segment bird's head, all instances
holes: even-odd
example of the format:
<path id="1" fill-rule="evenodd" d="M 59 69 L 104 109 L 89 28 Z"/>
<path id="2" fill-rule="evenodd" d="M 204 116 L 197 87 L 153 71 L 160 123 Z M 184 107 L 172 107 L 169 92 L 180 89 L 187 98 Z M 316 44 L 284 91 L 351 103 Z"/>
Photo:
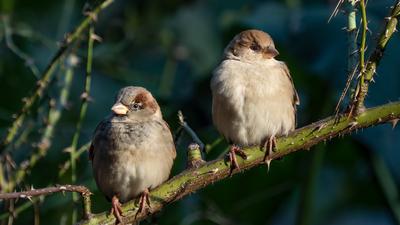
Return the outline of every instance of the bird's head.
<path id="1" fill-rule="evenodd" d="M 273 41 L 270 35 L 265 32 L 258 30 L 253 29 L 251 30 L 247 30 L 240 33 L 234 37 L 225 50 L 225 58 L 235 58 L 240 60 L 249 61 L 263 61 L 267 60 L 272 59 L 280 53 L 276 49 Z"/>
<path id="2" fill-rule="evenodd" d="M 133 120 L 140 120 L 154 118 L 162 118 L 161 112 L 157 102 L 149 91 L 141 87 L 129 86 L 121 89 L 118 93 L 114 104 L 111 109 L 115 116 L 125 116 Z"/>

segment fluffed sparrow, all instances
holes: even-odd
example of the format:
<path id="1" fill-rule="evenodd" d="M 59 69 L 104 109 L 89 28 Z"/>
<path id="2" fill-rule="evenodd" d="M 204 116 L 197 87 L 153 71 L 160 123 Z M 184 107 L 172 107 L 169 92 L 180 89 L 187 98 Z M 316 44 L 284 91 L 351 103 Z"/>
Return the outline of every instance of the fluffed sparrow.
<path id="1" fill-rule="evenodd" d="M 121 204 L 140 195 L 140 206 L 138 212 L 142 212 L 146 203 L 149 205 L 148 190 L 156 187 L 168 179 L 173 162 L 176 156 L 176 151 L 171 133 L 167 124 L 163 119 L 159 106 L 149 91 L 141 87 L 128 86 L 120 90 L 111 109 L 112 113 L 103 120 L 96 128 L 89 152 L 89 156 L 92 162 L 93 172 L 98 187 L 107 198 L 112 201 L 112 211 L 118 222 L 122 222 L 122 215 Z"/>
<path id="2" fill-rule="evenodd" d="M 288 69 L 285 63 L 274 58 L 279 54 L 270 35 L 260 30 L 246 30 L 235 36 L 225 49 L 222 61 L 214 71 L 211 83 L 211 87 L 213 99 L 212 110 L 213 122 L 218 130 L 232 146 L 229 153 L 231 164 L 231 171 L 236 168 L 240 169 L 236 161 L 235 153 L 245 156 L 240 147 L 259 145 L 268 148 L 264 160 L 269 167 L 270 161 L 267 156 L 271 154 L 276 145 L 275 136 L 286 135 L 295 128 L 296 120 L 296 107 L 299 103 L 299 98 L 295 89 Z"/>

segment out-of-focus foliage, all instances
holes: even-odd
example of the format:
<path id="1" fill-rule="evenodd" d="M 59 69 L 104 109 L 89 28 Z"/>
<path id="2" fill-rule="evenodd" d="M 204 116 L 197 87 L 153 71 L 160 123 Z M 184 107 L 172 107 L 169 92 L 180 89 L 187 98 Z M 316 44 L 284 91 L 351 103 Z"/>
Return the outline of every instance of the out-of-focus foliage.
<path id="1" fill-rule="evenodd" d="M 218 64 L 224 47 L 235 34 L 247 28 L 261 29 L 271 34 L 281 54 L 278 59 L 287 62 L 301 99 L 301 105 L 298 113 L 299 127 L 333 113 L 336 102 L 345 83 L 347 55 L 346 36 L 346 16 L 341 12 L 330 23 L 326 22 L 337 1 L 297 0 L 275 1 L 218 1 L 214 0 L 198 1 L 143 1 L 117 0 L 100 15 L 96 23 L 96 32 L 103 40 L 95 45 L 93 63 L 91 101 L 79 141 L 80 145 L 88 142 L 97 123 L 107 115 L 118 88 L 129 85 L 143 86 L 150 90 L 159 101 L 165 118 L 175 131 L 178 126 L 176 112 L 182 109 L 187 121 L 205 143 L 211 143 L 219 137 L 211 122 L 211 98 L 209 83 L 213 68 Z M 400 131 L 385 125 L 319 145 L 309 152 L 298 152 L 273 163 L 269 173 L 265 167 L 259 167 L 210 186 L 168 207 L 155 219 L 160 224 L 301 224 L 373 224 L 397 224 L 376 176 L 382 168 L 375 169 L 373 161 L 382 160 L 392 176 L 379 179 L 394 179 L 398 184 L 400 180 Z M 29 94 L 35 85 L 36 78 L 24 61 L 7 46 L 5 29 L 11 29 L 13 42 L 20 50 L 34 60 L 36 66 L 43 71 L 58 47 L 58 43 L 82 18 L 83 2 L 70 0 L 56 1 L 45 0 L 29 1 L 2 0 L 2 16 L 7 15 L 9 22 L 0 21 L 0 129 L 2 136 L 12 121 L 12 115 L 22 107 L 21 99 Z M 70 145 L 79 112 L 80 95 L 83 89 L 86 51 L 84 37 L 76 52 L 81 62 L 76 69 L 68 105 L 57 125 L 49 152 L 33 169 L 31 173 L 17 190 L 32 186 L 36 188 L 69 182 L 69 174 L 58 177 L 59 168 L 70 158 L 64 149 Z M 377 72 L 376 83 L 372 84 L 367 100 L 367 107 L 400 99 L 400 69 L 398 62 L 400 51 L 400 38 L 396 32 Z M 11 152 L 18 165 L 33 150 L 41 135 L 48 109 L 49 98 L 57 98 L 64 73 L 60 70 L 51 84 L 48 93 L 34 108 L 23 128 L 32 130 L 18 148 Z M 41 224 L 69 224 L 72 210 L 71 194 L 57 194 L 45 198 L 39 205 Z M 78 184 L 87 185 L 93 192 L 94 213 L 109 210 L 110 205 L 96 188 L 87 155 L 83 153 L 78 162 Z M 369 24 L 368 53 L 374 46 L 374 41 L 393 0 L 368 1 L 367 11 Z M 192 141 L 184 134 L 177 146 L 178 155 L 173 175 L 184 169 L 187 145 Z M 32 224 L 34 209 L 30 207 L 18 215 L 14 224 Z M 220 156 L 228 145 L 224 143 L 212 149 L 207 156 L 207 160 Z M 26 201 L 18 200 L 16 208 Z"/>

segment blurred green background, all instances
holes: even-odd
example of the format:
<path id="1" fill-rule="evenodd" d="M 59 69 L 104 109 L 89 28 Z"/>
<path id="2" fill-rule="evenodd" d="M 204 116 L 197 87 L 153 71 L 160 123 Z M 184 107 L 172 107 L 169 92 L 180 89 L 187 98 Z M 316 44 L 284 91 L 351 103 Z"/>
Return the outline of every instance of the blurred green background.
<path id="1" fill-rule="evenodd" d="M 334 108 L 345 83 L 347 62 L 346 16 L 342 11 L 328 23 L 328 19 L 336 4 L 335 0 L 238 1 L 194 0 L 190 1 L 176 0 L 170 1 L 116 0 L 98 18 L 94 32 L 103 39 L 94 48 L 91 100 L 83 126 L 78 147 L 88 142 L 97 123 L 108 114 L 116 93 L 122 87 L 130 85 L 143 86 L 150 90 L 160 103 L 164 116 L 174 132 L 178 128 L 177 111 L 182 110 L 186 120 L 206 144 L 212 143 L 220 136 L 212 125 L 211 114 L 211 96 L 209 84 L 212 71 L 220 60 L 223 49 L 235 34 L 245 29 L 258 28 L 271 34 L 280 53 L 278 59 L 287 62 L 301 99 L 298 115 L 299 127 L 333 114 Z M 400 224 L 400 208 L 398 190 L 400 179 L 400 132 L 398 128 L 392 130 L 390 125 L 381 125 L 318 145 L 310 150 L 295 153 L 273 163 L 268 174 L 264 165 L 209 186 L 165 208 L 152 222 L 183 225 L 212 224 L 274 224 L 278 225 L 295 224 Z M 39 71 L 43 71 L 58 48 L 59 41 L 83 19 L 84 1 L 65 0 L 59 1 L 46 0 L 28 1 L 2 0 L 0 28 L 0 131 L 3 136 L 13 120 L 12 115 L 22 107 L 21 99 L 32 92 L 37 78 L 23 58 L 30 58 Z M 69 183 L 71 175 L 58 176 L 60 168 L 70 157 L 64 150 L 70 145 L 79 115 L 80 100 L 85 76 L 87 40 L 85 36 L 74 51 L 80 62 L 75 68 L 70 96 L 59 122 L 56 127 L 48 154 L 40 160 L 17 190 Z M 389 43 L 366 102 L 368 107 L 399 100 L 400 92 L 400 38 L 397 32 Z M 58 99 L 65 75 L 65 68 L 59 67 L 49 89 L 33 110 L 22 129 L 26 135 L 10 154 L 18 165 L 33 151 L 43 132 L 50 99 Z M 71 193 L 52 195 L 39 200 L 40 224 L 71 224 Z M 77 184 L 87 185 L 93 193 L 93 212 L 109 211 L 110 205 L 96 188 L 87 154 L 82 154 L 78 162 Z M 393 0 L 370 1 L 366 7 L 369 24 L 368 53 L 372 48 Z M 184 134 L 177 144 L 178 157 L 172 175 L 185 169 L 186 149 L 192 138 Z M 33 224 L 34 208 L 30 207 L 17 214 L 13 224 Z M 221 143 L 206 154 L 207 161 L 220 156 L 226 149 L 226 143 Z M 18 200 L 15 205 L 16 209 L 28 200 Z M 1 214 L 5 212 L 4 203 L 0 202 Z"/>

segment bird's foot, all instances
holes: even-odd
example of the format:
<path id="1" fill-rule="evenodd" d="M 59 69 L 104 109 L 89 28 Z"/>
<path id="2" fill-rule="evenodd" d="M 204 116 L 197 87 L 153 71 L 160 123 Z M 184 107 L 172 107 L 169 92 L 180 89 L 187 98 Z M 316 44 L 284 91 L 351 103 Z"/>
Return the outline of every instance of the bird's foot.
<path id="1" fill-rule="evenodd" d="M 247 159 L 247 156 L 244 151 L 240 147 L 236 145 L 232 145 L 230 148 L 228 155 L 229 156 L 230 166 L 230 175 L 232 175 L 232 171 L 233 173 L 234 169 L 238 169 L 240 172 L 240 167 L 237 161 L 236 154 L 240 156 L 244 159 Z"/>
<path id="2" fill-rule="evenodd" d="M 268 171 L 269 171 L 270 165 L 270 164 L 272 160 L 270 157 L 274 152 L 274 150 L 276 147 L 276 137 L 273 135 L 265 142 L 264 147 L 265 153 L 263 161 L 267 164 Z"/>
<path id="3" fill-rule="evenodd" d="M 115 216 L 116 220 L 116 224 L 120 223 L 123 224 L 122 215 L 122 211 L 121 204 L 117 196 L 113 196 L 111 202 L 112 203 L 111 214 L 113 214 Z"/>
<path id="4" fill-rule="evenodd" d="M 140 214 L 146 210 L 146 208 L 152 209 L 151 208 L 151 207 L 149 195 L 149 190 L 146 188 L 142 193 L 139 199 L 139 208 L 137 212 L 136 213 L 135 218 Z"/>

